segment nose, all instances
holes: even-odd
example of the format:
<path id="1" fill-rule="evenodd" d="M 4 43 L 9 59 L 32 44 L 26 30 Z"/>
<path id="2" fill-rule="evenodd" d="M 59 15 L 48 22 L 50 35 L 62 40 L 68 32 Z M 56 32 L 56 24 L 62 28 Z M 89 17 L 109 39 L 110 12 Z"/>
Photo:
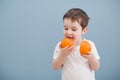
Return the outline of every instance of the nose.
<path id="1" fill-rule="evenodd" d="M 67 32 L 67 34 L 72 34 L 72 31 L 69 29 Z"/>

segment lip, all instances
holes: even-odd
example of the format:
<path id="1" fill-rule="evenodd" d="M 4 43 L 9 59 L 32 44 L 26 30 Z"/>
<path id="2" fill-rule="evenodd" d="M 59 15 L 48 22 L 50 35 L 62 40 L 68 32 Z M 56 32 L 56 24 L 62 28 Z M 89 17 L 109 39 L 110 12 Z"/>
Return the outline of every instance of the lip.
<path id="1" fill-rule="evenodd" d="M 68 38 L 72 40 L 74 40 L 74 38 L 72 37 L 67 36 L 66 38 Z"/>

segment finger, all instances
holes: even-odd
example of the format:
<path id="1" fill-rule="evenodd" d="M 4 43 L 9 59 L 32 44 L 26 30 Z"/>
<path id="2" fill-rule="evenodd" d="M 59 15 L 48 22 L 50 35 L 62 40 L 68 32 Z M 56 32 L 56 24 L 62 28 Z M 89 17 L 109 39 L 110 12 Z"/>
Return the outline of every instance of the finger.
<path id="1" fill-rule="evenodd" d="M 87 54 L 89 55 L 82 54 L 83 57 L 87 58 L 91 55 Z"/>

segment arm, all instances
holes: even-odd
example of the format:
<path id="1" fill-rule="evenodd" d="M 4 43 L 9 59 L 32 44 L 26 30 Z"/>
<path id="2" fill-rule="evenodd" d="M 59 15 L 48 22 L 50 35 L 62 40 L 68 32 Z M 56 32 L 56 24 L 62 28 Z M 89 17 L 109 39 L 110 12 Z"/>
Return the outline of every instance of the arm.
<path id="1" fill-rule="evenodd" d="M 88 62 L 91 70 L 98 70 L 100 67 L 100 63 L 98 59 L 92 54 L 88 54 L 90 55 L 82 55 L 89 60 L 88 61 Z"/>
<path id="2" fill-rule="evenodd" d="M 100 67 L 99 56 L 95 45 L 94 42 L 91 42 L 92 49 L 91 53 L 89 53 L 88 57 L 87 57 L 89 65 L 91 70 L 98 70 Z"/>
<path id="3" fill-rule="evenodd" d="M 56 57 L 58 58 L 53 59 L 52 64 L 53 69 L 56 70 L 60 68 L 62 67 L 60 66 L 62 66 L 64 62 L 66 57 L 70 54 L 73 48 L 73 46 L 71 47 L 66 47 L 62 49 L 60 49 L 60 52 L 58 56 Z"/>
<path id="4" fill-rule="evenodd" d="M 60 52 L 60 55 L 55 59 L 53 59 L 52 64 L 53 69 L 56 70 L 60 68 L 64 62 L 66 56 L 63 56 Z"/>

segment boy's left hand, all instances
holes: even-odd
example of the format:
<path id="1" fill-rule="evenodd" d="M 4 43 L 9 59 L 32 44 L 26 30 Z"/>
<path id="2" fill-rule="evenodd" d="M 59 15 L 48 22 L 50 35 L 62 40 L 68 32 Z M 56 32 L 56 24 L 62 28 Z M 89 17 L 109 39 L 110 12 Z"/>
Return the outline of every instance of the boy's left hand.
<path id="1" fill-rule="evenodd" d="M 80 56 L 82 56 L 87 59 L 89 60 L 90 59 L 94 58 L 94 55 L 91 53 L 87 54 L 89 55 L 84 55 L 84 54 Z"/>

